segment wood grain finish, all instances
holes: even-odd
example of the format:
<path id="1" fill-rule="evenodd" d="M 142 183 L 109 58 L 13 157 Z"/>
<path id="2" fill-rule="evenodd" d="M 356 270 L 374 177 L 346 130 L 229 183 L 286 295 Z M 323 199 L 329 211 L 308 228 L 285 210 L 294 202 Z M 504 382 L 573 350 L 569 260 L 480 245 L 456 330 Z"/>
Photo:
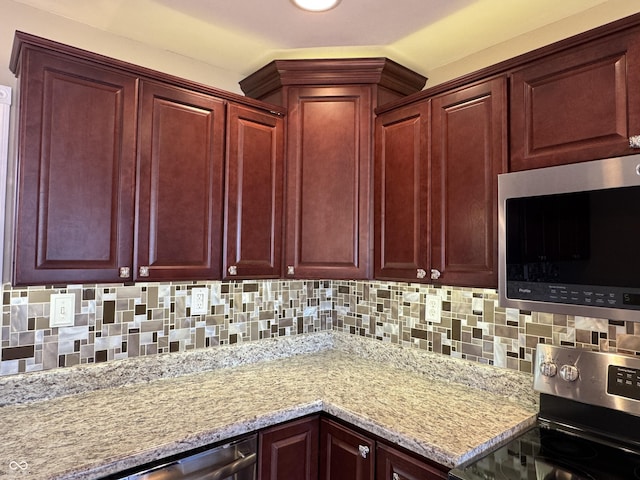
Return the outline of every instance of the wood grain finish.
<path id="1" fill-rule="evenodd" d="M 136 254 L 136 279 L 146 280 L 177 279 L 211 279 L 220 278 L 222 227 L 224 132 L 224 102 L 219 99 L 180 88 L 153 82 L 143 82 L 141 86 L 138 155 Z M 141 278 L 139 268 L 148 266 L 149 277 Z"/>
<path id="2" fill-rule="evenodd" d="M 371 88 L 359 86 L 339 87 L 306 87 L 289 89 L 287 196 L 285 264 L 294 268 L 294 275 L 299 278 L 367 278 L 369 269 L 371 147 L 372 129 Z"/>
<path id="3" fill-rule="evenodd" d="M 429 194 L 430 100 L 427 100 L 379 115 L 376 120 L 375 155 L 375 249 L 374 274 L 376 279 L 385 279 L 418 281 L 418 270 L 428 270 L 430 265 L 430 220 L 428 208 Z"/>
<path id="4" fill-rule="evenodd" d="M 319 440 L 320 420 L 318 416 L 293 421 L 260 431 L 259 453 L 259 480 L 318 480 Z"/>
<path id="5" fill-rule="evenodd" d="M 432 206 L 432 266 L 442 274 L 437 281 L 445 284 L 484 287 L 496 287 L 497 280 L 497 175 L 506 169 L 507 149 L 506 80 L 503 76 L 436 97 L 432 101 L 432 154 L 433 170 L 431 196 Z"/>
<path id="6" fill-rule="evenodd" d="M 284 123 L 283 118 L 230 103 L 228 108 L 227 125 L 225 236 L 223 271 L 224 278 L 279 278 L 281 271 L 284 147 Z"/>
<path id="7" fill-rule="evenodd" d="M 119 267 L 132 265 L 136 92 L 137 82 L 134 77 L 84 62 L 24 49 L 21 62 L 20 145 L 16 223 L 14 283 L 18 285 L 56 283 L 109 282 L 119 280 Z"/>
<path id="8" fill-rule="evenodd" d="M 438 468 L 416 458 L 384 444 L 378 443 L 376 453 L 376 480 L 446 480 L 448 477 L 447 473 L 442 466 Z"/>
<path id="9" fill-rule="evenodd" d="M 375 478 L 375 441 L 331 420 L 322 418 L 320 428 L 320 480 L 371 480 Z M 361 447 L 367 449 L 366 454 L 361 453 Z"/>
<path id="10" fill-rule="evenodd" d="M 538 61 L 514 73 L 511 80 L 511 149 L 510 170 L 514 171 L 590 160 L 634 153 L 629 147 L 628 137 L 640 133 L 640 39 L 635 35 L 619 35 L 589 44 Z"/>

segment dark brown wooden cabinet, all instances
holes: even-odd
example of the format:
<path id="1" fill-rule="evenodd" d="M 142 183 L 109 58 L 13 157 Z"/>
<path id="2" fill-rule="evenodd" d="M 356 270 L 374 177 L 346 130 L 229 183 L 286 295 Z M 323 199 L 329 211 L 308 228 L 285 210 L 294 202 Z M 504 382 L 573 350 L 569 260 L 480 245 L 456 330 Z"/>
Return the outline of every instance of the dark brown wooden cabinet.
<path id="1" fill-rule="evenodd" d="M 30 35 L 18 32 L 11 61 L 11 70 L 20 77 L 20 116 L 15 249 L 13 282 L 17 285 L 220 279 L 224 226 L 228 228 L 225 260 L 232 259 L 239 275 L 273 277 L 279 276 L 282 201 L 283 109 Z M 228 171 L 227 186 L 230 196 L 225 205 L 225 151 Z"/>
<path id="2" fill-rule="evenodd" d="M 431 265 L 430 246 L 429 182 L 430 178 L 430 100 L 423 101 L 384 113 L 376 118 L 375 151 L 374 214 L 375 222 L 374 275 L 376 279 L 419 281 L 425 277 Z"/>
<path id="3" fill-rule="evenodd" d="M 370 226 L 371 214 L 370 195 L 372 119 L 371 92 L 369 88 L 360 86 L 312 87 L 290 88 L 288 92 L 288 126 L 287 193 L 285 255 L 286 275 L 301 278 L 367 278 L 369 274 Z"/>
<path id="4" fill-rule="evenodd" d="M 596 40 L 547 56 L 513 72 L 511 79 L 510 108 L 511 153 L 510 170 L 515 171 L 629 154 L 634 152 L 629 146 L 629 137 L 640 134 L 640 36 L 635 32 L 617 34 Z"/>
<path id="5" fill-rule="evenodd" d="M 329 419 L 322 418 L 320 428 L 320 480 L 373 480 L 375 473 L 375 440 L 370 438 Z"/>
<path id="6" fill-rule="evenodd" d="M 432 102 L 432 171 L 430 196 L 432 217 L 431 244 L 432 280 L 445 284 L 484 287 L 496 287 L 497 280 L 497 176 L 506 170 L 507 156 L 507 100 L 506 78 L 502 76 L 433 97 Z"/>
<path id="7" fill-rule="evenodd" d="M 376 453 L 376 480 L 446 480 L 448 477 L 446 469 L 442 467 L 429 464 L 388 445 L 378 443 Z"/>
<path id="8" fill-rule="evenodd" d="M 385 58 L 364 58 L 360 59 L 282 60 L 272 62 L 239 83 L 248 96 L 288 107 L 287 132 L 284 255 L 284 278 L 360 279 L 370 278 L 372 269 L 373 217 L 372 213 L 373 139 L 374 108 L 382 103 L 398 99 L 420 90 L 427 79 L 423 77 Z"/>
<path id="9" fill-rule="evenodd" d="M 138 142 L 137 218 L 134 280 L 212 279 L 220 276 L 223 190 L 223 167 L 225 120 L 225 104 L 222 100 L 178 87 L 142 80 L 140 91 Z"/>
<path id="10" fill-rule="evenodd" d="M 261 431 L 259 437 L 259 480 L 316 480 L 318 476 L 318 453 L 320 420 L 318 416 L 293 421 L 266 429 Z"/>
<path id="11" fill-rule="evenodd" d="M 131 265 L 134 219 L 134 196 L 136 141 L 137 79 L 133 76 L 77 59 L 24 48 L 19 65 L 20 82 L 19 159 L 18 172 L 14 267 L 14 283 L 20 285 L 59 283 L 107 282 L 119 279 L 121 267 Z"/>
<path id="12" fill-rule="evenodd" d="M 282 117 L 235 104 L 229 104 L 227 120 L 226 183 L 224 222 L 225 239 L 224 244 L 223 278 L 277 278 L 281 277 L 282 257 L 282 228 L 284 148 L 284 121 Z"/>

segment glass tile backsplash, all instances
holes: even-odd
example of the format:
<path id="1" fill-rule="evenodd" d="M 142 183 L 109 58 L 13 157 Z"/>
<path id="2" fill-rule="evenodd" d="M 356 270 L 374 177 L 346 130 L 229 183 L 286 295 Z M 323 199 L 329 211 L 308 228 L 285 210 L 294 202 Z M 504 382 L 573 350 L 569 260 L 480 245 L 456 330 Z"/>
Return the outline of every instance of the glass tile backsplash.
<path id="1" fill-rule="evenodd" d="M 128 285 L 71 285 L 64 287 L 37 287 L 13 288 L 8 284 L 4 285 L 3 292 L 0 374 L 5 375 L 141 356 L 203 348 L 334 329 L 344 332 L 524 372 L 531 372 L 534 347 L 540 342 L 638 354 L 640 350 L 640 323 L 521 311 L 497 307 L 497 292 L 493 290 L 372 281 L 317 281 L 261 280 L 237 282 L 156 283 Z M 53 328 L 49 327 L 49 301 L 52 293 L 75 293 L 75 326 Z M 207 315 L 191 315 L 191 287 L 208 288 L 210 308 Z M 427 297 L 440 303 L 441 311 L 435 322 L 427 320 Z"/>

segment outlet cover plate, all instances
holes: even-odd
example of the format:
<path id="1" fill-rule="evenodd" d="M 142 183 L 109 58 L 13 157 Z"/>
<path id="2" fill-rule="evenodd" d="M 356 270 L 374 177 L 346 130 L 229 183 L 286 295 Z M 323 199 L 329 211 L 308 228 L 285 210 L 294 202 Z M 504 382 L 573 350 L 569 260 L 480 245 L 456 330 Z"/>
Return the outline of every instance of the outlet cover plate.
<path id="1" fill-rule="evenodd" d="M 50 300 L 50 327 L 59 327 L 74 326 L 75 320 L 75 294 L 71 293 L 65 294 L 52 294 Z"/>
<path id="2" fill-rule="evenodd" d="M 209 288 L 193 288 L 191 291 L 191 315 L 205 315 L 209 313 Z"/>
<path id="3" fill-rule="evenodd" d="M 427 295 L 426 302 L 426 320 L 435 323 L 441 323 L 441 314 L 442 300 L 440 296 L 436 295 Z"/>

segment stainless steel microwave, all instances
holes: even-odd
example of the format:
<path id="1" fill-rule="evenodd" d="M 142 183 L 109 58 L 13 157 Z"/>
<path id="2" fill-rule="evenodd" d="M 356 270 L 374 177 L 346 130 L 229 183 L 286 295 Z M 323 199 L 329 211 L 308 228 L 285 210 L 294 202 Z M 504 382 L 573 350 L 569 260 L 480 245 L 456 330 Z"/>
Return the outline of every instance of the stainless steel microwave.
<path id="1" fill-rule="evenodd" d="M 501 306 L 531 311 L 548 312 L 618 320 L 640 321 L 640 155 L 613 158 L 498 175 L 499 204 L 499 301 Z"/>

